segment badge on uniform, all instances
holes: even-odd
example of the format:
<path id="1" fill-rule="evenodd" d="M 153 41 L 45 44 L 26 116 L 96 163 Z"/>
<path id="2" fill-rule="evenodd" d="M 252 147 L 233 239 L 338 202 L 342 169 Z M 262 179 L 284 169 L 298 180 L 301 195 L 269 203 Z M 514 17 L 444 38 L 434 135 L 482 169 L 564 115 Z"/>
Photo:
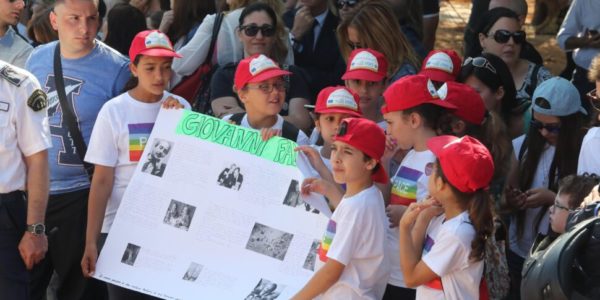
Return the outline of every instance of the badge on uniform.
<path id="1" fill-rule="evenodd" d="M 47 107 L 48 103 L 46 93 L 39 89 L 36 89 L 27 100 L 27 105 L 33 110 L 37 112 Z"/>
<path id="2" fill-rule="evenodd" d="M 20 86 L 23 81 L 27 78 L 27 74 L 22 74 L 18 72 L 14 69 L 7 65 L 0 69 L 0 77 L 4 78 L 5 79 L 10 83 L 18 87 Z"/>
<path id="3" fill-rule="evenodd" d="M 0 101 L 0 111 L 8 112 L 10 106 L 8 102 Z"/>

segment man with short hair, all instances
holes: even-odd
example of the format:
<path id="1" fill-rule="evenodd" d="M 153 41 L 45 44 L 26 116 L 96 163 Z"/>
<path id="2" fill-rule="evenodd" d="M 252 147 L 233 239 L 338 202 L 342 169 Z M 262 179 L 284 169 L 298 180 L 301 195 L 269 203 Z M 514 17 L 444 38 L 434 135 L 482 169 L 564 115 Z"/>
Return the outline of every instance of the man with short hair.
<path id="1" fill-rule="evenodd" d="M 57 0 L 50 16 L 51 24 L 58 33 L 59 40 L 37 47 L 32 53 L 26 65 L 27 69 L 35 75 L 48 95 L 48 110 L 50 129 L 54 146 L 49 153 L 50 177 L 50 195 L 46 217 L 47 226 L 50 233 L 48 257 L 33 270 L 31 287 L 33 299 L 42 299 L 54 269 L 58 275 L 60 284 L 57 290 L 57 298 L 62 299 L 92 299 L 96 297 L 102 297 L 105 292 L 98 281 L 84 279 L 80 265 L 84 247 L 87 218 L 87 207 L 90 184 L 89 176 L 83 166 L 82 158 L 86 149 L 77 149 L 77 136 L 81 136 L 84 146 L 88 143 L 98 112 L 105 102 L 121 93 L 130 75 L 127 59 L 116 51 L 95 39 L 99 25 L 98 0 Z M 56 50 L 60 51 L 59 59 L 62 69 L 66 107 L 62 105 L 57 92 L 56 77 L 60 75 L 54 73 L 54 55 Z M 67 126 L 69 115 L 64 113 L 67 109 L 71 112 L 76 126 Z"/>
<path id="2" fill-rule="evenodd" d="M 18 23 L 25 6 L 25 0 L 0 0 L 0 59 L 13 65 L 18 67 L 23 68 L 28 57 L 33 49 L 33 47 L 28 43 L 27 39 L 19 34 L 15 27 Z"/>
<path id="3" fill-rule="evenodd" d="M 47 241 L 44 224 L 44 218 L 48 193 L 48 172 L 47 149 L 51 147 L 50 135 L 47 120 L 47 99 L 35 77 L 21 69 L 0 60 L 0 123 L 0 294 L 1 299 L 28 299 L 29 275 L 27 270 L 44 258 L 47 248 Z"/>

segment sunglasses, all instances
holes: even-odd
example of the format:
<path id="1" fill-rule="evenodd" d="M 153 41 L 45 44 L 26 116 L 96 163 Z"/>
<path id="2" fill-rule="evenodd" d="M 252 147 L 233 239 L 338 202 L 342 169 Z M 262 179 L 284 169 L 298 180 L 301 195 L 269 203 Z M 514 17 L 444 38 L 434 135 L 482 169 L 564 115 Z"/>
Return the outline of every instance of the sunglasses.
<path id="1" fill-rule="evenodd" d="M 558 134 L 560 131 L 560 127 L 561 129 L 560 123 L 548 124 L 546 124 L 536 120 L 531 120 L 530 125 L 533 129 L 539 130 L 546 129 L 549 133 L 554 134 Z"/>
<path id="2" fill-rule="evenodd" d="M 240 26 L 239 29 L 244 32 L 245 36 L 253 37 L 257 35 L 259 31 L 260 31 L 263 37 L 271 37 L 275 35 L 275 28 L 271 25 L 263 25 L 259 27 L 259 26 L 252 24 L 250 25 Z"/>
<path id="3" fill-rule="evenodd" d="M 336 6 L 338 9 L 342 9 L 345 5 L 346 6 L 350 8 L 351 8 L 357 5 L 359 1 L 360 0 L 339 0 L 336 2 Z"/>
<path id="4" fill-rule="evenodd" d="M 502 30 L 496 30 L 493 35 L 493 39 L 498 43 L 503 44 L 507 43 L 512 36 L 513 40 L 516 44 L 520 44 L 524 43 L 526 39 L 526 35 L 525 31 L 520 30 L 515 32 L 509 32 L 511 31 L 500 29 Z"/>
<path id="5" fill-rule="evenodd" d="M 586 94 L 587 97 L 590 102 L 592 107 L 597 111 L 600 112 L 600 98 L 597 90 L 595 89 Z"/>
<path id="6" fill-rule="evenodd" d="M 490 71 L 494 74 L 498 74 L 495 68 L 486 58 L 482 57 L 474 57 L 476 58 L 471 57 L 467 57 L 464 62 L 462 66 L 472 65 L 479 68 L 484 68 Z"/>

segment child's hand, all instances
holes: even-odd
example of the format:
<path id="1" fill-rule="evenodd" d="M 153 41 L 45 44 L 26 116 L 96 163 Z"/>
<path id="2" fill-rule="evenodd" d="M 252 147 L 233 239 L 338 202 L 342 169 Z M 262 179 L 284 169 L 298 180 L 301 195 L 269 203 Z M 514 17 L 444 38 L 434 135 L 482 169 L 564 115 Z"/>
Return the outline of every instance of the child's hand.
<path id="1" fill-rule="evenodd" d="M 310 163 L 314 169 L 318 171 L 322 168 L 327 168 L 324 163 L 320 155 L 316 149 L 310 146 L 306 145 L 302 145 L 295 148 L 296 149 L 293 150 L 302 152 L 309 160 Z"/>
<path id="2" fill-rule="evenodd" d="M 386 145 L 384 153 L 381 159 L 381 160 L 385 165 L 389 165 L 389 163 L 392 158 L 399 149 L 397 142 L 390 134 L 386 135 Z"/>
<path id="3" fill-rule="evenodd" d="M 405 212 L 407 208 L 407 206 L 401 205 L 388 205 L 386 208 L 386 214 L 389 220 L 390 224 L 390 228 L 394 228 L 394 227 L 398 226 L 400 220 Z"/>
<path id="4" fill-rule="evenodd" d="M 544 188 L 539 188 L 535 189 L 531 189 L 525 192 L 526 198 L 523 205 L 524 208 L 534 208 L 546 205 L 547 206 L 553 205 L 555 200 L 556 194 L 548 189 Z"/>
<path id="5" fill-rule="evenodd" d="M 430 204 L 420 203 L 411 203 L 405 211 L 401 219 L 399 224 L 400 228 L 407 229 L 412 227 L 415 223 L 421 212 L 427 208 L 431 207 L 431 205 Z"/>
<path id="6" fill-rule="evenodd" d="M 170 96 L 163 102 L 162 107 L 166 109 L 181 109 L 185 107 L 178 101 L 178 100 L 171 96 Z"/>
<path id="7" fill-rule="evenodd" d="M 520 190 L 511 186 L 507 186 L 505 189 L 505 197 L 507 204 L 508 204 L 512 207 L 518 209 L 524 209 L 525 202 L 527 198 L 527 195 Z"/>
<path id="8" fill-rule="evenodd" d="M 260 130 L 262 140 L 265 141 L 269 140 L 271 137 L 275 136 L 279 136 L 281 130 L 270 128 L 262 128 L 261 131 Z"/>
<path id="9" fill-rule="evenodd" d="M 324 195 L 326 191 L 326 182 L 323 180 L 319 178 L 311 177 L 312 178 L 307 178 L 302 182 L 300 192 L 301 190 L 301 194 L 306 195 L 310 194 L 312 192 L 318 193 L 322 195 Z"/>

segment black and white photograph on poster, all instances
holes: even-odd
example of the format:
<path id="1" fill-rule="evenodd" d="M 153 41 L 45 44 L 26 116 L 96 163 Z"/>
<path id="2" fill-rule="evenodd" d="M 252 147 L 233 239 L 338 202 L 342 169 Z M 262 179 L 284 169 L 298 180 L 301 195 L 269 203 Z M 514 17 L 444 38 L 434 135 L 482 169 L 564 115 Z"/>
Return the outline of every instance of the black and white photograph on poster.
<path id="1" fill-rule="evenodd" d="M 312 243 L 303 265 L 303 268 L 312 271 L 314 271 L 318 248 L 319 248 L 320 242 L 319 240 L 314 240 Z"/>
<path id="2" fill-rule="evenodd" d="M 172 199 L 168 208 L 165 216 L 163 220 L 163 223 L 170 225 L 176 228 L 182 229 L 187 231 L 189 228 L 195 212 L 196 208 L 197 207 Z"/>
<path id="3" fill-rule="evenodd" d="M 121 262 L 128 265 L 133 266 L 141 248 L 140 246 L 134 244 L 128 243 L 121 260 Z"/>
<path id="4" fill-rule="evenodd" d="M 287 206 L 293 207 L 307 212 L 311 212 L 317 214 L 319 213 L 319 210 L 313 208 L 308 204 L 303 201 L 300 196 L 299 182 L 296 180 L 292 180 L 288 188 L 288 191 L 284 199 L 283 204 Z"/>
<path id="5" fill-rule="evenodd" d="M 245 249 L 254 251 L 274 258 L 283 261 L 293 238 L 293 234 L 269 227 L 259 223 L 255 223 Z"/>
<path id="6" fill-rule="evenodd" d="M 240 190 L 241 186 L 243 182 L 243 176 L 241 172 L 241 168 L 234 163 L 224 169 L 218 176 L 217 183 L 221 186 L 234 190 Z"/>
<path id="7" fill-rule="evenodd" d="M 162 177 L 166 168 L 169 155 L 173 147 L 173 143 L 169 141 L 161 139 L 155 138 L 151 144 L 151 148 L 142 167 L 142 172 L 151 174 L 155 176 Z"/>
<path id="8" fill-rule="evenodd" d="M 188 268 L 182 279 L 188 281 L 194 282 L 199 276 L 203 268 L 203 266 L 197 263 L 193 262 L 192 262 Z"/>
<path id="9" fill-rule="evenodd" d="M 285 286 L 265 279 L 261 279 L 255 287 L 245 299 L 246 300 L 270 300 L 277 299 L 285 288 Z"/>

